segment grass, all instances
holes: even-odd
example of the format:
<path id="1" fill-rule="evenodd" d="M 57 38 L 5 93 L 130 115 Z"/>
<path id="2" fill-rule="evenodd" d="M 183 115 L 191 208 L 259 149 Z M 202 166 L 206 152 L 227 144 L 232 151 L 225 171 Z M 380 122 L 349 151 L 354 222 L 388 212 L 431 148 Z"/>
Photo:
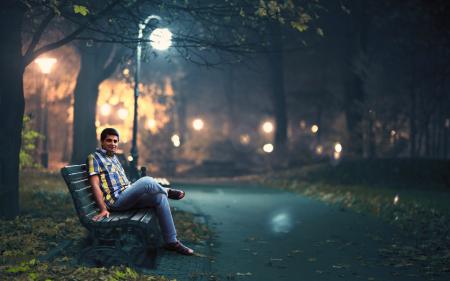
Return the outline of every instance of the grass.
<path id="1" fill-rule="evenodd" d="M 65 184 L 59 173 L 51 173 L 35 170 L 29 170 L 21 173 L 20 182 L 20 198 L 21 214 L 16 219 L 6 221 L 0 220 L 2 226 L 0 230 L 0 280 L 129 280 L 168 280 L 163 276 L 144 275 L 124 266 L 116 266 L 109 268 L 93 268 L 74 265 L 74 258 L 79 245 L 84 242 L 88 232 L 81 225 L 76 215 L 72 200 Z M 207 226 L 196 222 L 192 214 L 178 210 L 172 210 L 178 234 L 185 241 L 196 243 L 208 240 L 211 234 Z M 45 256 L 53 249 L 57 248 L 62 242 L 67 240 L 72 241 L 71 250 L 63 251 L 61 255 L 49 262 L 40 262 L 39 257 Z"/>

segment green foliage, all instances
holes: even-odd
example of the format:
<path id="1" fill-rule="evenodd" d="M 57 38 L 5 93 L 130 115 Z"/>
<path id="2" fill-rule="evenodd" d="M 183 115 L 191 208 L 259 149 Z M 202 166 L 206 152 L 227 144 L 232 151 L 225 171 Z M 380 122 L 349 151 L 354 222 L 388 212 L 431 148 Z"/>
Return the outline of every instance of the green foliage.
<path id="1" fill-rule="evenodd" d="M 43 137 L 41 134 L 31 128 L 30 121 L 30 116 L 24 116 L 23 119 L 22 140 L 22 144 L 19 157 L 20 161 L 19 168 L 21 169 L 29 167 L 37 167 L 38 165 L 33 159 L 32 155 L 36 149 L 36 144 L 37 140 Z"/>
<path id="2" fill-rule="evenodd" d="M 89 13 L 89 11 L 87 7 L 80 5 L 75 5 L 73 6 L 74 10 L 74 13 L 77 14 L 81 14 L 83 16 L 87 16 Z"/>

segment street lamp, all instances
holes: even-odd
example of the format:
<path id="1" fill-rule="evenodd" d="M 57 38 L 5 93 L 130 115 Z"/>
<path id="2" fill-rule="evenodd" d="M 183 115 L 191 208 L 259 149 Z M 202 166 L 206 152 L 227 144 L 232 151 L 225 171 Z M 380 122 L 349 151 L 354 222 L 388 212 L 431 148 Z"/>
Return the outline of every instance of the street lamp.
<path id="1" fill-rule="evenodd" d="M 130 162 L 131 173 L 137 173 L 137 165 L 139 156 L 137 146 L 137 130 L 138 108 L 139 86 L 140 72 L 141 66 L 142 44 L 142 40 L 144 31 L 146 27 L 150 20 L 156 20 L 160 21 L 162 19 L 158 16 L 154 15 L 149 15 L 143 22 L 139 24 L 138 36 L 138 40 L 136 48 L 136 63 L 134 93 L 134 107 L 133 126 L 131 154 L 128 159 Z M 157 48 L 152 44 L 153 47 L 158 50 L 164 50 L 168 49 L 171 45 L 171 39 L 172 35 L 168 29 L 163 29 L 157 28 L 151 33 L 150 38 L 151 42 L 156 44 Z"/>
<path id="2" fill-rule="evenodd" d="M 41 71 L 44 75 L 44 84 L 43 88 L 45 92 L 44 97 L 44 105 L 43 128 L 43 133 L 44 137 L 43 144 L 43 151 L 41 155 L 41 163 L 43 167 L 48 168 L 48 136 L 49 138 L 48 131 L 48 96 L 46 92 L 48 87 L 48 75 L 51 71 L 54 65 L 58 60 L 54 58 L 38 58 L 34 60 L 39 67 Z"/>

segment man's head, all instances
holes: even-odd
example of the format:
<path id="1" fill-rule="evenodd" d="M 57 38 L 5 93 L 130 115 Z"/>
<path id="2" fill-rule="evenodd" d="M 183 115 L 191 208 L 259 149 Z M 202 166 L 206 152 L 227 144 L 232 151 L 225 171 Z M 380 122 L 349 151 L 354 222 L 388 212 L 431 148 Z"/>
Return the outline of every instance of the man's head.
<path id="1" fill-rule="evenodd" d="M 101 133 L 100 137 L 101 143 L 101 147 L 109 154 L 113 154 L 117 152 L 119 140 L 119 134 L 117 130 L 113 128 L 105 128 Z"/>

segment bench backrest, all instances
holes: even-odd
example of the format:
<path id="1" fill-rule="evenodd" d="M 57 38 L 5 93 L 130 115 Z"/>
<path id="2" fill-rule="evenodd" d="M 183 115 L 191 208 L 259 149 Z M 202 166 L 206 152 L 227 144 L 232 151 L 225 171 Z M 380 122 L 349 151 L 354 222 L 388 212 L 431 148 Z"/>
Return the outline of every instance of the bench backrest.
<path id="1" fill-rule="evenodd" d="M 92 193 L 91 186 L 89 182 L 88 175 L 86 169 L 86 163 L 81 165 L 77 165 L 67 166 L 61 169 L 61 173 L 67 185 L 71 195 L 74 202 L 75 208 L 81 223 L 87 227 L 92 223 L 91 219 L 99 210 L 99 209 L 95 201 L 94 194 Z"/>

